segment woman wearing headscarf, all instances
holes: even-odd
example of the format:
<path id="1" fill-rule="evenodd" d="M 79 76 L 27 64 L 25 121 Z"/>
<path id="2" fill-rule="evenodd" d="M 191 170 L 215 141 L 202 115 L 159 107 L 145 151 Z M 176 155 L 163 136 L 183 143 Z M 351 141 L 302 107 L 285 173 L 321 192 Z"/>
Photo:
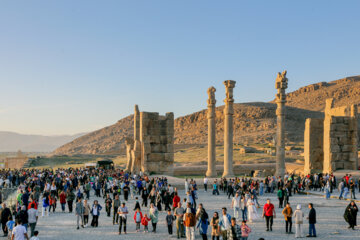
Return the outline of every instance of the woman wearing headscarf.
<path id="1" fill-rule="evenodd" d="M 357 217 L 358 208 L 354 201 L 351 201 L 349 205 L 347 206 L 345 211 L 344 216 L 345 221 L 349 224 L 349 228 L 355 229 L 353 228 L 358 224 L 356 223 Z"/>
<path id="2" fill-rule="evenodd" d="M 158 220 L 158 210 L 154 205 L 152 202 L 150 205 L 149 213 L 149 217 L 150 217 L 153 229 L 152 233 L 153 232 L 156 233 L 156 228 Z"/>
<path id="3" fill-rule="evenodd" d="M 210 224 L 212 228 L 211 234 L 212 238 L 212 240 L 219 240 L 220 238 L 220 232 L 219 219 L 218 212 L 215 212 L 212 219 L 211 218 Z"/>
<path id="4" fill-rule="evenodd" d="M 301 209 L 301 205 L 299 204 L 298 203 L 296 210 L 294 211 L 293 218 L 295 222 L 295 237 L 298 238 L 302 238 L 303 236 L 303 222 L 304 214 Z"/>

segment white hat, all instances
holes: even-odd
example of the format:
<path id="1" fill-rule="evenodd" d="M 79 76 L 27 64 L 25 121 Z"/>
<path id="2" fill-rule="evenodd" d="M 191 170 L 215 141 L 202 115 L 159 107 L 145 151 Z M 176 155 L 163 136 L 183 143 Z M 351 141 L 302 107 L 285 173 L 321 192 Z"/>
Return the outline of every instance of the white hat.
<path id="1" fill-rule="evenodd" d="M 297 206 L 297 210 L 300 210 L 301 209 L 301 205 L 299 203 Z"/>

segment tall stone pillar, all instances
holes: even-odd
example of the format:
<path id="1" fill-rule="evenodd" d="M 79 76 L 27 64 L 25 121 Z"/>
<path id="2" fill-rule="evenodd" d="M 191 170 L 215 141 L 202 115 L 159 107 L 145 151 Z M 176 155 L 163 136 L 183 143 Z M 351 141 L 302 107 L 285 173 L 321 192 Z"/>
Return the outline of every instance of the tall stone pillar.
<path id="1" fill-rule="evenodd" d="M 132 154 L 132 164 L 131 169 L 130 169 L 132 173 L 137 173 L 140 171 L 141 165 L 141 151 L 140 132 L 140 114 L 139 110 L 138 105 L 135 105 L 134 112 L 134 142 Z"/>
<path id="2" fill-rule="evenodd" d="M 208 125 L 208 168 L 206 174 L 207 177 L 217 177 L 216 166 L 216 136 L 215 107 L 216 101 L 215 97 L 215 93 L 216 89 L 212 86 L 212 87 L 208 88 L 207 92 L 209 97 L 207 101 L 208 106 L 207 104 L 208 109 L 207 113 Z"/>
<path id="3" fill-rule="evenodd" d="M 225 80 L 224 83 L 226 90 L 226 97 L 224 101 L 225 102 L 224 115 L 225 115 L 224 120 L 224 168 L 223 177 L 234 177 L 233 168 L 233 113 L 234 115 L 233 106 L 234 101 L 233 96 L 233 89 L 235 86 L 236 81 L 230 80 Z"/>
<path id="4" fill-rule="evenodd" d="M 276 171 L 275 175 L 282 177 L 285 175 L 285 109 L 286 97 L 285 90 L 288 84 L 288 80 L 286 77 L 286 70 L 282 73 L 278 73 L 276 80 L 276 84 L 275 86 L 277 90 L 276 99 L 277 108 L 276 110 L 277 120 L 276 143 Z"/>

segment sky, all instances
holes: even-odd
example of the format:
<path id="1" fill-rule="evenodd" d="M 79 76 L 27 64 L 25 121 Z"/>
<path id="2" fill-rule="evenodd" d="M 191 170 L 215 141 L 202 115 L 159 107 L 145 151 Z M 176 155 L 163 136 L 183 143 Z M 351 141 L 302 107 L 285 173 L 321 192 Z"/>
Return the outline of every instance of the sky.
<path id="1" fill-rule="evenodd" d="M 329 81 L 360 74 L 360 36 L 359 1 L 267 1 L 240 1 L 184 0 L 180 1 L 160 0 L 113 1 L 77 0 L 50 1 L 46 0 L 0 1 L 0 131 L 11 131 L 27 134 L 58 135 L 88 132 L 112 124 L 134 112 L 134 104 L 139 104 L 140 111 L 161 112 L 174 112 L 177 118 L 206 108 L 207 88 L 213 85 L 216 89 L 217 105 L 222 105 L 225 95 L 224 80 L 235 80 L 234 98 L 236 102 L 271 101 L 276 93 L 274 85 L 277 72 L 287 69 L 289 82 L 288 93 L 306 85 L 322 81 Z"/>

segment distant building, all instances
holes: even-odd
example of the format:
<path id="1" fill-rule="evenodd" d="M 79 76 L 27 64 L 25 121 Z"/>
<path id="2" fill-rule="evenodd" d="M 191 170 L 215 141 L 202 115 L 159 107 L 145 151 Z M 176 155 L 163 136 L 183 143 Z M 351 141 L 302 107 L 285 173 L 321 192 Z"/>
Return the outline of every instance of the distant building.
<path id="1" fill-rule="evenodd" d="M 10 169 L 18 168 L 22 168 L 27 161 L 28 159 L 29 158 L 25 155 L 19 150 L 17 153 L 18 154 L 14 157 L 6 157 L 4 163 L 4 168 L 12 168 Z"/>

